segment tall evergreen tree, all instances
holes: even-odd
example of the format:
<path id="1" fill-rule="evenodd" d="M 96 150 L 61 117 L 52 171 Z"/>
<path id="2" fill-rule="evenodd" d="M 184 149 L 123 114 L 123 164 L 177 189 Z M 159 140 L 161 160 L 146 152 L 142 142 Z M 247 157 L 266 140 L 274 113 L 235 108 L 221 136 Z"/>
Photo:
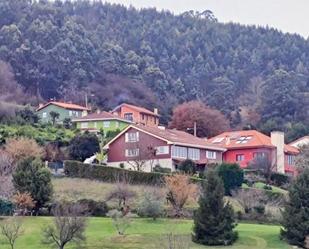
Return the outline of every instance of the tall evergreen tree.
<path id="1" fill-rule="evenodd" d="M 292 185 L 289 191 L 289 199 L 286 204 L 285 209 L 283 213 L 283 223 L 282 221 L 283 228 L 281 231 L 281 235 L 291 244 L 299 246 L 303 248 L 307 248 L 305 244 L 306 236 L 309 236 L 309 169 L 306 169 L 301 175 L 300 174 Z"/>
<path id="2" fill-rule="evenodd" d="M 237 232 L 233 230 L 236 225 L 234 219 L 234 214 L 232 208 L 229 203 L 225 203 L 224 198 L 224 186 L 222 181 L 214 170 L 209 170 L 206 176 L 206 180 L 203 183 L 201 196 L 199 200 L 199 207 L 196 211 L 194 215 L 194 225 L 193 234 L 192 238 L 194 242 L 206 245 L 230 245 L 235 242 L 238 236 Z"/>

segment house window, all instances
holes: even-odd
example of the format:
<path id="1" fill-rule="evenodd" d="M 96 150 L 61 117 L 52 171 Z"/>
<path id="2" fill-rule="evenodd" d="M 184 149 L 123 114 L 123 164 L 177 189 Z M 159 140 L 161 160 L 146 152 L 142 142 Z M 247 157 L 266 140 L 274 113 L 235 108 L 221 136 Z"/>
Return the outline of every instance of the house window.
<path id="1" fill-rule="evenodd" d="M 125 113 L 124 115 L 124 119 L 131 121 L 133 121 L 133 114 L 131 113 Z"/>
<path id="2" fill-rule="evenodd" d="M 79 112 L 77 111 L 75 111 L 75 116 L 78 117 L 79 116 Z"/>
<path id="3" fill-rule="evenodd" d="M 110 126 L 110 121 L 104 121 L 103 124 L 104 129 L 105 128 L 109 128 Z"/>
<path id="4" fill-rule="evenodd" d="M 81 125 L 82 130 L 83 129 L 88 128 L 88 122 L 82 122 Z"/>
<path id="5" fill-rule="evenodd" d="M 126 157 L 137 157 L 139 154 L 139 149 L 138 148 L 136 149 L 126 149 L 125 152 Z"/>
<path id="6" fill-rule="evenodd" d="M 69 111 L 69 115 L 70 117 L 73 116 L 73 112 L 71 111 Z"/>
<path id="7" fill-rule="evenodd" d="M 253 157 L 256 159 L 262 159 L 267 157 L 267 153 L 265 152 L 257 152 L 253 154 Z"/>
<path id="8" fill-rule="evenodd" d="M 207 149 L 206 154 L 206 158 L 211 159 L 216 159 L 216 152 L 214 151 L 208 151 Z"/>
<path id="9" fill-rule="evenodd" d="M 97 128 L 97 122 L 94 122 L 94 128 Z"/>
<path id="10" fill-rule="evenodd" d="M 243 154 L 237 154 L 236 156 L 236 160 L 237 162 L 242 161 L 244 161 L 245 158 Z"/>
<path id="11" fill-rule="evenodd" d="M 190 148 L 188 150 L 188 158 L 192 160 L 199 160 L 200 158 L 200 149 Z"/>
<path id="12" fill-rule="evenodd" d="M 115 124 L 116 128 L 119 128 L 119 122 L 117 120 Z"/>
<path id="13" fill-rule="evenodd" d="M 289 165 L 294 165 L 295 157 L 294 155 L 287 155 L 287 160 Z"/>
<path id="14" fill-rule="evenodd" d="M 45 112 L 42 113 L 42 118 L 47 118 L 47 113 Z"/>
<path id="15" fill-rule="evenodd" d="M 129 132 L 125 134 L 125 141 L 128 142 L 138 142 L 139 140 L 139 132 Z"/>
<path id="16" fill-rule="evenodd" d="M 169 152 L 169 146 L 158 146 L 160 147 L 156 147 L 156 155 L 168 154 Z"/>
<path id="17" fill-rule="evenodd" d="M 187 157 L 187 148 L 185 147 L 176 146 L 172 146 L 172 157 L 178 158 L 182 158 L 186 159 Z"/>

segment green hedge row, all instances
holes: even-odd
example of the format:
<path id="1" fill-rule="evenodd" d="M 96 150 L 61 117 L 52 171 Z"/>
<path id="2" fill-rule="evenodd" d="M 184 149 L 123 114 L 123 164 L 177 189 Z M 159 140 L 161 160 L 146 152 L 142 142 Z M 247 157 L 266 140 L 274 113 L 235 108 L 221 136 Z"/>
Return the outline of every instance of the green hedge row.
<path id="1" fill-rule="evenodd" d="M 64 161 L 64 171 L 66 176 L 72 177 L 76 177 L 92 179 L 100 180 L 106 182 L 114 182 L 118 180 L 128 180 L 132 184 L 138 184 L 157 185 L 163 183 L 163 179 L 166 174 L 158 173 L 148 173 L 122 169 L 120 168 L 108 167 L 104 165 L 88 164 L 84 164 L 80 162 L 76 161 Z"/>

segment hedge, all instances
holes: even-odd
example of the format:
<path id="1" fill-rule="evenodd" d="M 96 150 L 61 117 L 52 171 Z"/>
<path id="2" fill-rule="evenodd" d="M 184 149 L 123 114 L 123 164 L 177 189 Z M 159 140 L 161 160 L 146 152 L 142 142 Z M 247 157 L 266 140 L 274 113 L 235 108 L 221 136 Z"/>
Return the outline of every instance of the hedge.
<path id="1" fill-rule="evenodd" d="M 166 174 L 158 173 L 151 173 L 141 172 L 112 167 L 109 167 L 105 165 L 89 164 L 84 164 L 80 162 L 76 161 L 64 161 L 64 171 L 66 176 L 71 177 L 76 177 L 83 178 L 94 179 L 106 182 L 114 182 L 119 179 L 119 180 L 128 179 L 131 184 L 136 184 L 157 185 L 163 183 L 163 179 Z"/>

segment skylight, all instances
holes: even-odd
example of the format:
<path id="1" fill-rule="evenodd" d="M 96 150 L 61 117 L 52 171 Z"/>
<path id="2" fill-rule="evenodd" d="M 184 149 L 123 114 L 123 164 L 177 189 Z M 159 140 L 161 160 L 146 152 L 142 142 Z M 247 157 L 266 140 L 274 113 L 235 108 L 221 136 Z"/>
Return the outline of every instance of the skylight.
<path id="1" fill-rule="evenodd" d="M 248 142 L 248 141 L 252 139 L 252 136 L 242 136 L 238 138 L 236 142 L 236 144 L 244 144 Z"/>
<path id="2" fill-rule="evenodd" d="M 221 137 L 217 138 L 215 140 L 214 139 L 212 143 L 221 143 L 224 139 L 224 137 Z"/>

